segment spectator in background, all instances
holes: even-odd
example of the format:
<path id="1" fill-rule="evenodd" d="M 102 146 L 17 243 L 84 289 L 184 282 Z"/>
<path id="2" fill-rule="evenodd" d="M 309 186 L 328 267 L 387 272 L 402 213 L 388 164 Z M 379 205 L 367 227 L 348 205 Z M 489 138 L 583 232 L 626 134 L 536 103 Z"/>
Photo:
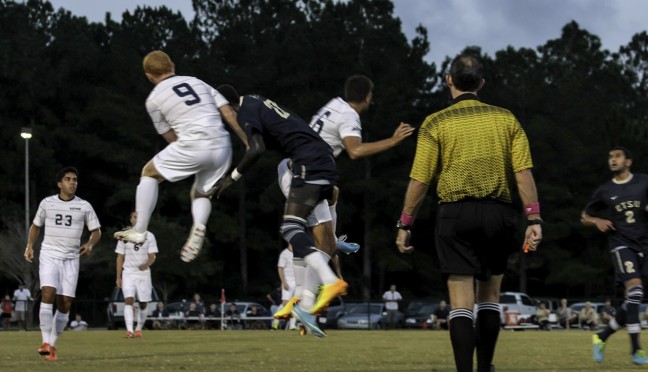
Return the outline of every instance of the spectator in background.
<path id="1" fill-rule="evenodd" d="M 233 329 L 241 329 L 241 323 L 240 314 L 235 303 L 231 303 L 230 307 L 225 313 L 225 317 L 228 322 L 228 328 Z"/>
<path id="2" fill-rule="evenodd" d="M 19 284 L 19 288 L 14 291 L 13 300 L 15 302 L 15 306 L 14 310 L 16 313 L 16 318 L 18 322 L 19 329 L 26 330 L 26 320 L 28 308 L 28 301 L 33 301 L 33 298 L 31 296 L 30 290 L 26 288 L 24 284 Z"/>
<path id="3" fill-rule="evenodd" d="M 281 286 L 274 288 L 271 292 L 266 295 L 266 297 L 270 303 L 270 310 L 271 314 L 275 314 L 279 307 L 282 303 L 282 297 L 281 299 L 282 294 L 282 290 Z M 273 324 L 274 326 L 274 321 Z"/>
<path id="4" fill-rule="evenodd" d="M 163 318 L 169 318 L 169 313 L 165 306 L 164 302 L 158 302 L 155 309 L 152 314 L 153 323 L 152 325 L 153 329 L 159 330 L 162 329 L 167 329 L 171 328 L 171 322 L 167 319 L 160 319 Z"/>
<path id="5" fill-rule="evenodd" d="M 439 304 L 439 307 L 434 311 L 434 315 L 435 329 L 441 329 L 448 330 L 448 321 L 449 311 L 446 301 L 442 300 Z"/>
<path id="6" fill-rule="evenodd" d="M 253 320 L 247 319 L 246 324 L 248 329 L 266 329 L 266 326 L 263 320 Z M 263 316 L 260 312 L 256 305 L 251 305 L 249 310 L 246 313 L 246 317 L 249 318 L 254 319 L 252 318 Z"/>
<path id="7" fill-rule="evenodd" d="M 202 315 L 204 315 L 206 311 L 205 304 L 201 297 L 199 293 L 195 293 L 193 297 L 193 298 L 192 302 L 195 303 L 196 307 L 196 311 Z"/>
<path id="8" fill-rule="evenodd" d="M 605 300 L 603 308 L 601 314 L 601 322 L 606 325 L 608 325 L 610 321 L 616 314 L 616 309 L 612 306 L 611 301 L 609 298 Z"/>
<path id="9" fill-rule="evenodd" d="M 69 329 L 75 331 L 84 331 L 88 329 L 88 323 L 84 320 L 83 320 L 81 315 L 76 313 L 75 320 L 71 321 Z"/>
<path id="10" fill-rule="evenodd" d="M 567 304 L 567 300 L 568 299 L 564 298 L 560 300 L 560 306 L 558 310 L 558 314 L 559 324 L 564 328 L 570 328 L 578 323 L 578 314 L 572 312 L 571 308 Z"/>
<path id="11" fill-rule="evenodd" d="M 585 302 L 585 307 L 580 311 L 579 316 L 579 320 L 581 328 L 585 330 L 593 330 L 597 328 L 598 318 L 595 310 L 592 306 L 591 302 Z"/>
<path id="12" fill-rule="evenodd" d="M 210 329 L 217 329 L 217 325 L 219 320 L 220 320 L 220 311 L 218 310 L 218 306 L 216 303 L 212 303 L 207 310 L 205 314 L 205 328 Z"/>
<path id="13" fill-rule="evenodd" d="M 0 316 L 2 323 L 2 327 L 5 331 L 9 330 L 10 324 L 11 319 L 13 311 L 13 304 L 10 297 L 7 293 L 4 297 L 1 304 L 1 308 L 2 312 Z"/>
<path id="14" fill-rule="evenodd" d="M 390 289 L 383 294 L 383 299 L 385 302 L 385 307 L 387 311 L 387 320 L 388 328 L 395 328 L 398 326 L 397 322 L 398 314 L 399 302 L 402 301 L 402 297 L 400 293 L 396 289 L 396 284 L 391 284 Z"/>
<path id="15" fill-rule="evenodd" d="M 540 329 L 550 331 L 551 329 L 550 323 L 549 321 L 549 317 L 551 313 L 549 309 L 547 309 L 546 305 L 544 302 L 540 302 L 538 310 L 536 312 L 535 316 L 536 320 L 536 324 L 540 326 Z"/>
<path id="16" fill-rule="evenodd" d="M 196 302 L 190 302 L 188 310 L 185 313 L 185 318 L 192 318 L 185 321 L 189 329 L 204 329 L 204 315 L 198 309 Z"/>

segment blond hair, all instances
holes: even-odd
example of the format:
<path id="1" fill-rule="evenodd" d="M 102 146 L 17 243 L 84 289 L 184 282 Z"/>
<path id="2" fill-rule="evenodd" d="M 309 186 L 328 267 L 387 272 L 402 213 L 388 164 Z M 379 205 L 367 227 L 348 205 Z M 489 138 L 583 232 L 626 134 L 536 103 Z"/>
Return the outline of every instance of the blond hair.
<path id="1" fill-rule="evenodd" d="M 169 56 L 165 52 L 159 51 L 153 51 L 146 55 L 143 61 L 143 67 L 145 72 L 157 76 L 165 74 L 174 72 L 174 65 Z"/>

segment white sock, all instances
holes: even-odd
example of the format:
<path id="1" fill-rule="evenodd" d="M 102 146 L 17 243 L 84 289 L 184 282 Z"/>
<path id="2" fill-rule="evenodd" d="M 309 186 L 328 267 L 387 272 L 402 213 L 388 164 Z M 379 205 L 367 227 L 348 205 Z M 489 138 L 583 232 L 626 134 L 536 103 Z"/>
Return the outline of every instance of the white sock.
<path id="1" fill-rule="evenodd" d="M 211 200 L 207 198 L 202 197 L 193 199 L 191 209 L 192 209 L 193 223 L 194 226 L 199 225 L 207 226 L 206 225 L 211 212 L 212 207 Z"/>
<path id="2" fill-rule="evenodd" d="M 50 334 L 50 345 L 54 347 L 59 335 L 63 333 L 68 323 L 69 317 L 69 313 L 62 313 L 57 310 L 55 313 L 54 317 L 52 330 Z"/>
<path id="3" fill-rule="evenodd" d="M 337 203 L 333 205 L 330 205 L 329 208 L 332 219 L 331 221 L 333 233 L 337 238 L 336 231 L 336 226 L 337 218 L 336 207 Z"/>
<path id="4" fill-rule="evenodd" d="M 40 307 L 39 315 L 40 327 L 42 335 L 42 339 L 43 343 L 50 343 L 50 336 L 52 328 L 53 322 L 53 304 L 49 304 L 41 302 Z"/>
<path id="5" fill-rule="evenodd" d="M 295 329 L 296 327 L 296 319 L 295 317 L 291 317 L 289 321 L 289 329 Z"/>
<path id="6" fill-rule="evenodd" d="M 137 221 L 134 229 L 139 232 L 143 232 L 147 231 L 151 216 L 156 206 L 158 194 L 158 186 L 159 184 L 157 180 L 151 177 L 141 177 L 136 192 L 136 201 Z"/>
<path id="7" fill-rule="evenodd" d="M 319 277 L 313 268 L 307 267 L 305 272 L 305 276 L 302 296 L 301 299 L 301 308 L 307 311 L 311 309 L 315 302 L 316 294 L 318 292 L 318 288 L 321 284 Z"/>
<path id="8" fill-rule="evenodd" d="M 304 289 L 302 296 L 302 298 L 299 304 L 303 310 L 307 311 L 308 313 L 313 306 L 315 302 L 316 298 L 316 294 L 308 289 Z"/>
<path id="9" fill-rule="evenodd" d="M 133 332 L 134 313 L 134 309 L 133 305 L 125 305 L 124 308 L 124 315 L 125 325 L 128 332 Z"/>
<path id="10" fill-rule="evenodd" d="M 328 264 L 330 258 L 322 252 L 318 251 L 310 254 L 305 257 L 304 260 L 306 262 L 306 266 L 312 268 L 317 274 L 322 284 L 329 285 L 335 283 L 338 279 Z"/>
<path id="11" fill-rule="evenodd" d="M 303 258 L 293 258 L 293 268 L 295 280 L 295 288 L 294 297 L 301 298 L 303 290 L 304 280 L 305 280 L 306 264 Z"/>
<path id="12" fill-rule="evenodd" d="M 141 331 L 145 322 L 147 317 L 147 313 L 146 308 L 142 308 L 140 304 L 140 308 L 138 312 L 138 320 L 136 328 L 136 331 Z"/>

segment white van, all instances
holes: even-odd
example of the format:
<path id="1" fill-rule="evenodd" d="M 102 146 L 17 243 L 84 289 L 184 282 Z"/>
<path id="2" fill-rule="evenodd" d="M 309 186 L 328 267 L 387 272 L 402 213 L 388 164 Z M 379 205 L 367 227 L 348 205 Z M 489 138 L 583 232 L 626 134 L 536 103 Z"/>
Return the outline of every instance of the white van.
<path id="1" fill-rule="evenodd" d="M 502 292 L 500 295 L 500 304 L 502 312 L 505 318 L 507 312 L 518 312 L 518 321 L 521 323 L 526 323 L 530 322 L 531 317 L 535 316 L 538 309 L 537 302 L 525 293 L 519 292 Z"/>

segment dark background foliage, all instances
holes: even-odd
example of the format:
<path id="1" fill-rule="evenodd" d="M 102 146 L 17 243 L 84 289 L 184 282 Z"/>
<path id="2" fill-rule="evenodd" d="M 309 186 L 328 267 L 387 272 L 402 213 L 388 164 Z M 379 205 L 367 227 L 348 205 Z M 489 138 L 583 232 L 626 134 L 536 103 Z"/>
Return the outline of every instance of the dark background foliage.
<path id="1" fill-rule="evenodd" d="M 79 299 L 104 299 L 114 286 L 114 231 L 126 226 L 141 168 L 165 143 L 151 125 L 143 103 L 152 87 L 140 68 L 144 54 L 160 48 L 173 57 L 178 75 L 195 75 L 213 86 L 225 83 L 235 84 L 241 93 L 257 93 L 271 98 L 308 119 L 331 98 L 342 94 L 343 81 L 351 74 L 364 73 L 375 81 L 375 106 L 362 118 L 365 142 L 388 138 L 401 120 L 419 126 L 425 116 L 450 104 L 449 93 L 442 83 L 450 57 L 439 67 L 424 60 L 431 43 L 425 28 L 419 28 L 415 38 L 407 41 L 390 1 L 260 0 L 194 0 L 195 18 L 187 20 L 166 8 L 143 7 L 124 13 L 120 24 L 107 17 L 103 23 L 90 23 L 41 0 L 22 2 L 0 0 L 0 139 L 4 157 L 0 165 L 0 204 L 3 208 L 0 288 L 9 294 L 21 280 L 37 292 L 37 266 L 23 262 L 25 141 L 19 136 L 22 127 L 32 127 L 34 135 L 30 142 L 30 220 L 41 199 L 57 191 L 53 176 L 60 167 L 74 164 L 80 171 L 78 195 L 92 203 L 100 218 L 104 237 L 90 258 L 83 258 L 78 291 Z M 616 53 L 601 49 L 600 39 L 572 22 L 564 26 L 561 36 L 535 49 L 510 47 L 489 58 L 476 46 L 457 46 L 457 54 L 465 49 L 483 57 L 487 83 L 481 94 L 483 101 L 508 108 L 519 118 L 530 140 L 545 224 L 545 239 L 539 251 L 531 255 L 513 254 L 503 289 L 527 291 L 536 296 L 596 297 L 616 294 L 604 236 L 579 224 L 579 213 L 594 189 L 609 177 L 605 157 L 610 146 L 622 144 L 635 151 L 635 171 L 646 170 L 648 102 L 648 34 L 638 33 Z M 186 265 L 177 255 L 190 229 L 189 181 L 161 184 L 158 204 L 150 226 L 161 248 L 153 273 L 154 283 L 165 299 L 188 298 L 195 290 L 214 300 L 224 287 L 230 298 L 262 299 L 278 282 L 275 263 L 283 245 L 278 230 L 283 199 L 276 182 L 276 165 L 281 155 L 269 153 L 214 205 L 208 228 L 208 239 L 200 259 Z M 415 225 L 412 255 L 401 256 L 394 247 L 394 221 L 398 218 L 416 143 L 412 137 L 397 148 L 368 159 L 352 161 L 343 153 L 338 162 L 342 190 L 337 230 L 363 246 L 358 254 L 342 257 L 344 276 L 351 283 L 350 298 L 375 298 L 392 282 L 409 298 L 444 296 L 444 286 L 435 259 L 432 230 L 436 202 L 433 193 L 426 200 Z M 234 137 L 235 161 L 242 156 L 243 147 Z"/>

